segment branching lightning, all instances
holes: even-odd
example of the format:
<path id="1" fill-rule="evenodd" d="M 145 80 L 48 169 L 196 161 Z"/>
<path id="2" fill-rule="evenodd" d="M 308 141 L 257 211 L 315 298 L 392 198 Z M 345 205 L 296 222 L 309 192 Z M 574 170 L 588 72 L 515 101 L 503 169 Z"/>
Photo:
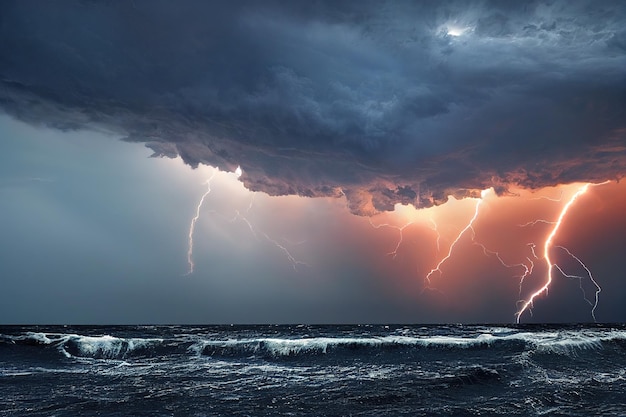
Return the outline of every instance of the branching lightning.
<path id="1" fill-rule="evenodd" d="M 595 322 L 595 311 L 598 305 L 601 288 L 586 265 L 568 249 L 562 246 L 555 246 L 565 251 L 568 255 L 579 263 L 586 271 L 590 280 L 596 288 L 594 302 L 588 300 L 582 286 L 582 277 L 565 273 L 561 267 L 552 260 L 550 253 L 555 238 L 567 214 L 574 203 L 578 198 L 587 192 L 590 186 L 595 186 L 608 183 L 610 181 L 608 181 L 598 184 L 587 183 L 580 187 L 576 193 L 569 199 L 563 207 L 556 221 L 552 222 L 543 220 L 527 223 L 532 224 L 539 222 L 554 225 L 543 244 L 543 259 L 547 268 L 546 281 L 539 289 L 532 293 L 528 299 L 520 301 L 522 307 L 515 313 L 516 322 L 519 323 L 522 315 L 527 311 L 532 315 L 532 307 L 536 298 L 544 293 L 547 294 L 553 279 L 553 272 L 555 268 L 564 276 L 568 278 L 576 278 L 580 280 L 584 298 L 592 307 L 591 314 Z M 539 259 L 534 250 L 534 244 L 530 244 L 534 256 Z"/>
<path id="2" fill-rule="evenodd" d="M 188 238 L 188 244 L 187 259 L 189 268 L 187 273 L 184 275 L 189 275 L 193 273 L 195 265 L 193 261 L 193 256 L 194 242 L 193 238 L 196 224 L 200 216 L 200 211 L 204 202 L 205 198 L 211 193 L 211 181 L 213 180 L 216 171 L 215 170 L 206 182 L 207 186 L 207 190 L 202 196 L 196 208 L 195 216 L 192 218 L 189 229 Z"/>
<path id="3" fill-rule="evenodd" d="M 252 194 L 249 205 L 248 206 L 245 212 L 245 216 L 241 214 L 240 210 L 235 210 L 235 216 L 229 221 L 231 222 L 235 222 L 236 220 L 240 220 L 244 222 L 248 227 L 250 231 L 257 240 L 259 240 L 258 236 L 252 224 L 248 219 L 247 216 L 252 208 L 254 200 L 254 194 Z"/>
<path id="4" fill-rule="evenodd" d="M 392 228 L 399 231 L 399 238 L 395 247 L 392 251 L 387 254 L 388 255 L 395 259 L 398 253 L 398 251 L 403 242 L 404 238 L 404 229 L 409 226 L 415 223 L 414 221 L 410 221 L 402 226 L 397 226 L 387 223 L 375 224 L 368 218 L 369 223 L 373 228 L 378 229 L 384 227 Z"/>
<path id="5" fill-rule="evenodd" d="M 510 268 L 514 268 L 519 267 L 523 268 L 523 273 L 514 277 L 519 278 L 519 296 L 521 296 L 523 284 L 525 279 L 533 273 L 534 268 L 535 264 L 529 257 L 525 257 L 528 262 L 529 263 L 523 262 L 512 264 L 505 262 L 498 252 L 489 249 L 481 243 L 477 242 L 473 240 L 473 244 L 480 246 L 486 256 L 495 256 L 503 267 Z"/>
<path id="6" fill-rule="evenodd" d="M 489 248 L 476 240 L 475 224 L 481 212 L 481 207 L 488 190 L 482 191 L 481 198 L 477 198 L 472 217 L 465 226 L 456 235 L 449 247 L 447 252 L 429 272 L 424 279 L 425 288 L 429 288 L 435 273 L 443 274 L 442 268 L 453 255 L 462 238 L 469 233 L 472 244 L 481 247 L 485 256 L 494 256 L 503 267 L 521 271 L 514 277 L 519 279 L 519 297 L 518 308 L 515 314 L 515 320 L 519 323 L 523 315 L 527 312 L 532 315 L 532 308 L 536 299 L 541 295 L 547 293 L 554 278 L 554 271 L 557 271 L 567 278 L 579 280 L 580 286 L 584 299 L 591 307 L 591 316 L 595 322 L 596 318 L 595 312 L 598 306 L 599 296 L 602 290 L 589 268 L 584 264 L 582 260 L 565 247 L 555 244 L 555 240 L 571 208 L 580 196 L 586 193 L 590 187 L 608 183 L 608 181 L 598 184 L 584 184 L 567 200 L 561 209 L 556 220 L 542 219 L 536 219 L 517 226 L 522 227 L 533 227 L 537 225 L 544 225 L 551 226 L 550 231 L 543 241 L 543 251 L 540 256 L 536 250 L 538 246 L 535 242 L 526 243 L 529 252 L 521 261 L 513 262 L 508 261 L 497 251 Z M 525 299 L 521 299 L 525 282 L 533 273 L 537 273 L 537 261 L 542 261 L 546 268 L 546 278 L 542 286 Z M 551 258 L 552 252 L 555 247 L 560 249 L 583 268 L 586 273 L 581 276 L 568 273 Z M 385 223 L 376 225 L 370 220 L 371 226 L 375 228 L 388 227 L 398 230 L 400 235 L 395 248 L 388 254 L 395 257 L 404 239 L 403 233 L 405 228 L 414 222 L 408 223 L 401 227 Z M 589 280 L 595 288 L 593 297 L 587 297 L 582 283 L 585 278 Z M 437 247 L 439 252 L 440 236 L 437 223 L 430 217 L 432 228 L 437 234 Z M 557 199 L 543 196 L 529 199 L 534 200 L 543 199 L 555 202 L 563 202 L 563 192 Z"/>
<path id="7" fill-rule="evenodd" d="M 563 193 L 563 191 L 561 191 L 558 198 L 551 197 L 545 196 L 541 196 L 537 197 L 529 198 L 529 200 L 547 200 L 555 202 L 559 202 L 562 201 Z"/>
<path id="8" fill-rule="evenodd" d="M 262 231 L 255 227 L 248 217 L 254 202 L 254 194 L 252 194 L 249 205 L 243 213 L 237 209 L 234 210 L 234 216 L 230 219 L 225 217 L 219 213 L 213 212 L 226 221 L 230 222 L 241 221 L 246 225 L 256 240 L 262 240 L 258 237 L 263 235 L 263 238 L 275 246 L 280 252 L 284 253 L 287 258 L 297 272 L 299 266 L 311 267 L 308 264 L 295 258 L 285 245 L 283 245 L 271 237 L 266 232 Z M 185 276 L 190 275 L 194 273 L 195 265 L 193 261 L 194 241 L 195 226 L 200 216 L 202 207 L 207 197 L 211 192 L 211 183 L 216 173 L 215 170 L 206 182 L 207 186 L 207 190 L 201 197 L 196 207 L 195 215 L 191 220 L 188 236 L 188 244 L 187 259 L 189 267 Z M 238 178 L 242 173 L 240 167 L 234 172 Z"/>
<path id="9" fill-rule="evenodd" d="M 473 226 L 478 216 L 482 202 L 488 190 L 483 190 L 481 193 L 481 198 L 476 199 L 475 211 L 473 216 L 468 223 L 459 233 L 453 241 L 450 246 L 448 252 L 430 272 L 426 276 L 424 280 L 426 286 L 429 287 L 431 283 L 431 277 L 435 272 L 439 272 L 439 274 L 442 274 L 441 268 L 446 261 L 450 258 L 455 247 L 461 238 L 469 231 L 474 235 L 474 231 Z"/>
<path id="10" fill-rule="evenodd" d="M 297 268 L 299 265 L 309 267 L 311 266 L 306 263 L 301 261 L 296 260 L 292 255 L 288 249 L 275 240 L 269 237 L 265 232 L 261 232 L 266 239 L 270 242 L 272 243 L 284 253 L 288 259 L 292 264 L 294 270 L 297 271 L 299 270 Z"/>
<path id="11" fill-rule="evenodd" d="M 559 269 L 566 277 L 571 278 L 579 278 L 580 282 L 580 288 L 583 293 L 584 298 L 592 308 L 591 314 L 595 322 L 596 318 L 595 315 L 595 311 L 597 308 L 599 300 L 599 295 L 602 290 L 598 283 L 594 278 L 589 268 L 576 256 L 572 253 L 566 248 L 562 246 L 556 246 L 559 248 L 567 252 L 567 254 L 578 262 L 585 270 L 587 274 L 590 281 L 592 282 L 596 289 L 594 293 L 594 301 L 587 299 L 586 294 L 582 286 L 582 277 L 576 276 L 568 275 L 563 272 L 559 266 Z"/>
<path id="12" fill-rule="evenodd" d="M 248 227 L 250 231 L 257 240 L 259 240 L 258 234 L 260 234 L 269 242 L 276 246 L 280 251 L 284 253 L 287 258 L 292 265 L 294 270 L 298 272 L 298 266 L 302 266 L 311 267 L 307 263 L 297 260 L 286 247 L 270 237 L 268 234 L 262 231 L 255 228 L 247 217 L 248 214 L 252 208 L 254 200 L 254 193 L 247 208 L 245 212 L 247 214 L 243 216 L 239 210 L 235 210 L 235 217 L 230 221 L 235 221 L 238 219 L 244 222 Z"/>
<path id="13" fill-rule="evenodd" d="M 543 219 L 535 219 L 537 220 L 530 221 L 526 223 L 518 225 L 519 227 L 523 227 L 534 226 L 539 223 L 548 224 L 553 225 L 557 223 L 554 221 L 550 221 Z"/>

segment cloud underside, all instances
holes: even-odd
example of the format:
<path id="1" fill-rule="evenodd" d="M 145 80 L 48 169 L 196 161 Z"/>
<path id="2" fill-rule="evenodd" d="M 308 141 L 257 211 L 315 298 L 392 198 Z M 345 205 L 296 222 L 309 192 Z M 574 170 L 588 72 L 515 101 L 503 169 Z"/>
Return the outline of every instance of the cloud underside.
<path id="1" fill-rule="evenodd" d="M 66 130 L 93 129 L 110 132 L 133 142 L 143 142 L 160 156 L 180 156 L 193 167 L 201 163 L 232 170 L 241 165 L 246 187 L 273 195 L 346 196 L 352 212 L 365 215 L 392 209 L 397 202 L 423 207 L 444 202 L 448 195 L 467 196 L 492 186 L 504 194 L 511 185 L 534 188 L 570 182 L 620 179 L 626 172 L 626 13 L 622 2 L 414 2 L 318 2 L 308 6 L 299 2 L 135 2 L 66 1 L 58 3 L 20 1 L 0 3 L 0 107 L 7 113 L 27 122 Z"/>

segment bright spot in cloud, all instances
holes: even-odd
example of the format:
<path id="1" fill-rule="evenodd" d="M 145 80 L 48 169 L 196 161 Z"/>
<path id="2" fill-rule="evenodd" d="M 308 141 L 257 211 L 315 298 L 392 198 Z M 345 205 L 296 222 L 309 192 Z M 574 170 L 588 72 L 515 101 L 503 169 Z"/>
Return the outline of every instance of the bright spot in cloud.
<path id="1" fill-rule="evenodd" d="M 466 31 L 468 29 L 464 28 L 457 27 L 451 26 L 450 25 L 447 29 L 447 34 L 451 36 L 457 37 L 463 35 Z"/>
<path id="2" fill-rule="evenodd" d="M 242 173 L 241 167 L 239 165 L 234 172 L 237 178 L 241 177 Z"/>

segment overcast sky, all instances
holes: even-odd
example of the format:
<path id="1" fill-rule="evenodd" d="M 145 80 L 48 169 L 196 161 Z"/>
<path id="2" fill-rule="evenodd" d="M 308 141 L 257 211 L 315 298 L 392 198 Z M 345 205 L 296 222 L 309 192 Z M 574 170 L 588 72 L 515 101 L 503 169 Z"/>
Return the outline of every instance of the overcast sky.
<path id="1" fill-rule="evenodd" d="M 135 1 L 131 2 L 68 1 L 50 2 L 25 0 L 0 3 L 0 286 L 0 321 L 9 323 L 454 322 L 499 322 L 528 321 L 625 321 L 626 187 L 621 179 L 626 170 L 626 8 L 621 1 L 511 2 L 280 2 Z M 531 305 L 524 306 L 547 281 L 552 268 L 553 280 Z M 192 250 L 189 246 L 190 225 L 195 215 Z M 555 230 L 546 256 L 544 245 Z"/>

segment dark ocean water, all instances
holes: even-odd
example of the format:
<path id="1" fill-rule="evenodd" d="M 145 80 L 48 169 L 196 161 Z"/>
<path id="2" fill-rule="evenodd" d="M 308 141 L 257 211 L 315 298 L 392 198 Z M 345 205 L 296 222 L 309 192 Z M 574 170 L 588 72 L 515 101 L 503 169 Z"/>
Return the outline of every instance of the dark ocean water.
<path id="1" fill-rule="evenodd" d="M 121 416 L 431 416 L 497 415 L 610 416 L 626 415 L 626 325 L 559 326 L 452 326 L 150 326 L 66 327 L 56 326 L 0 327 L 0 416 L 67 416 L 90 415 Z"/>

